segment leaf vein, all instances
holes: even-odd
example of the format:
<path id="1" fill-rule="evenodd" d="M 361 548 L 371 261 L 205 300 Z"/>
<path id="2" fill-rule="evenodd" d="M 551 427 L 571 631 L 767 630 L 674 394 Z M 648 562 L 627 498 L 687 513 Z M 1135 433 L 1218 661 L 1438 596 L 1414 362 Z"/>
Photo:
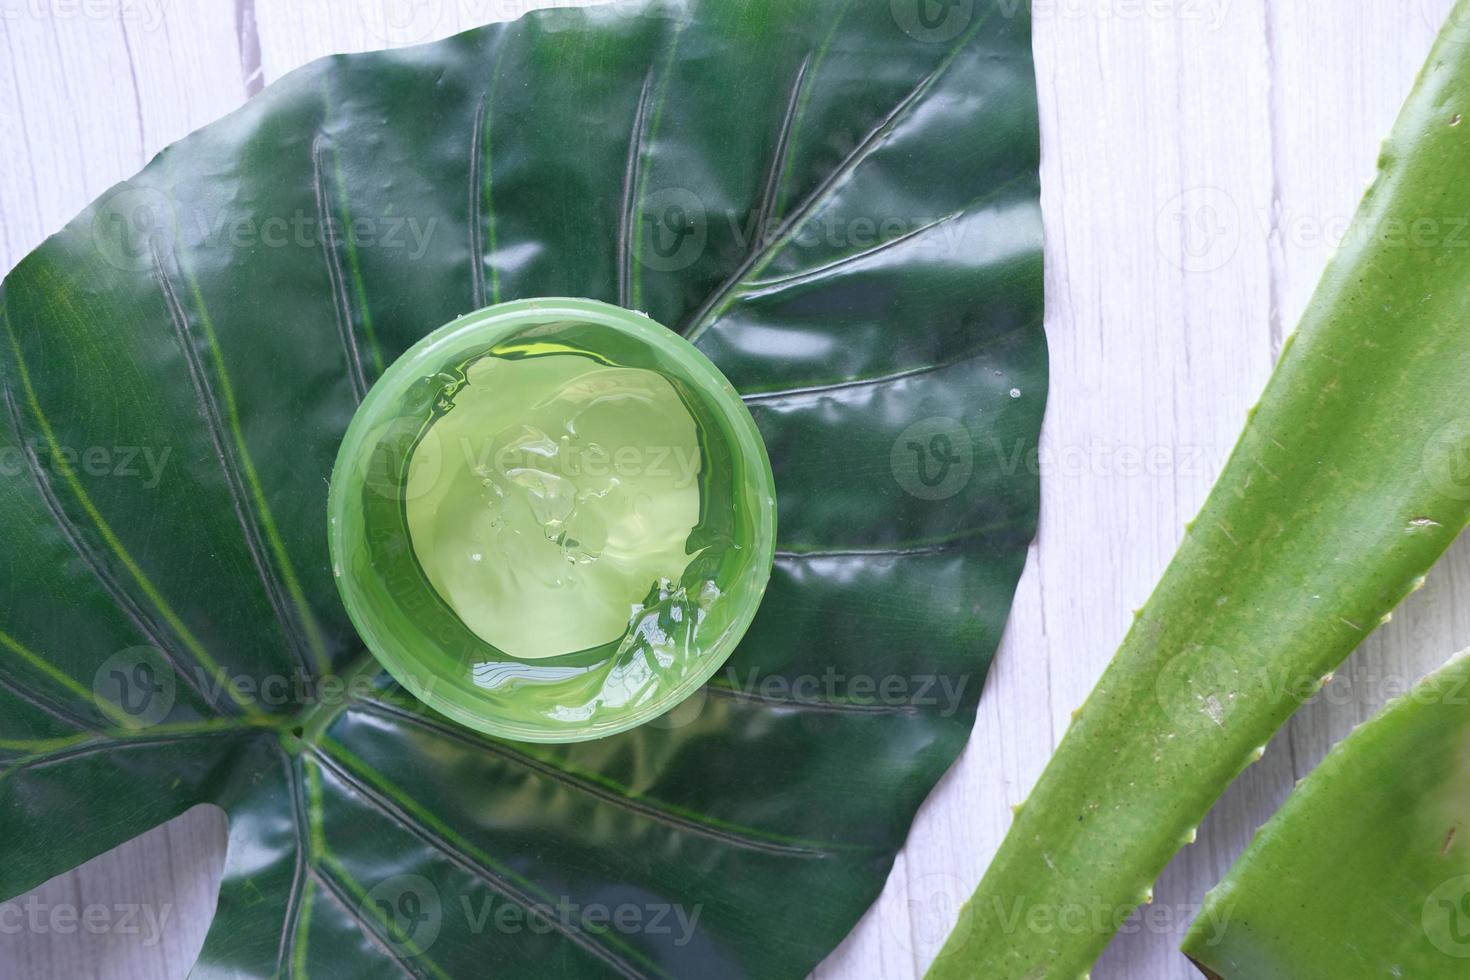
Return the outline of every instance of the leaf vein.
<path id="1" fill-rule="evenodd" d="M 405 975 L 416 980 L 423 980 L 425 974 L 418 971 L 385 941 L 361 914 L 359 908 L 351 902 L 340 885 L 323 868 L 313 865 L 307 869 L 312 880 L 320 886 L 325 894 L 330 898 L 352 919 L 364 936 L 370 942 L 391 960 Z"/>
<path id="2" fill-rule="evenodd" d="M 840 381 L 761 391 L 748 391 L 741 396 L 747 405 L 795 397 L 818 395 L 869 386 L 879 386 L 939 372 L 975 360 L 1019 332 L 1039 327 L 1042 322 L 1038 319 L 1027 321 L 1000 333 L 989 336 L 978 347 L 959 356 L 939 362 L 880 375 L 847 379 Z"/>
<path id="3" fill-rule="evenodd" d="M 483 139 L 489 110 L 489 95 L 484 93 L 477 102 L 471 136 L 469 187 L 471 268 L 472 293 L 475 309 L 487 306 L 484 268 L 485 256 L 485 246 L 483 232 L 485 187 L 482 182 L 481 170 L 486 166 L 482 158 L 484 153 Z"/>
<path id="4" fill-rule="evenodd" d="M 488 751 L 508 761 L 624 810 L 676 829 L 711 838 L 733 846 L 777 855 L 816 858 L 829 856 L 828 848 L 812 843 L 795 844 L 759 838 L 748 828 L 736 829 L 712 825 L 648 802 L 622 795 L 559 767 L 516 751 L 503 744 L 439 723 L 410 711 L 379 700 L 359 698 L 359 703 L 368 710 L 390 716 L 442 737 L 479 750 Z"/>
<path id="5" fill-rule="evenodd" d="M 73 729 L 78 734 L 99 734 L 93 723 L 72 712 L 63 704 L 48 697 L 38 691 L 28 690 L 20 684 L 6 676 L 4 671 L 0 671 L 0 687 L 19 700 L 26 703 L 55 720 Z"/>
<path id="6" fill-rule="evenodd" d="M 346 283 L 346 273 L 338 254 L 338 238 L 334 218 L 330 207 L 322 158 L 326 140 L 324 134 L 318 132 L 312 144 L 313 188 L 321 233 L 319 238 L 327 273 L 339 335 L 347 362 L 349 378 L 355 401 L 359 405 L 367 392 L 366 374 L 353 326 L 354 320 Z"/>
<path id="7" fill-rule="evenodd" d="M 227 488 L 243 539 L 262 584 L 265 595 L 288 647 L 302 670 L 310 677 L 311 670 L 305 650 L 307 641 L 301 624 L 287 612 L 285 588 L 265 554 L 264 533 L 257 518 L 247 503 L 248 494 L 239 464 L 229 449 L 222 409 L 196 350 L 186 314 L 155 250 L 153 256 L 155 280 L 161 292 L 188 372 L 200 415 L 204 422 Z"/>
<path id="8" fill-rule="evenodd" d="M 755 703 L 775 707 L 798 709 L 815 713 L 893 715 L 916 716 L 919 712 L 917 705 L 907 704 L 867 703 L 788 697 L 744 690 L 728 684 L 712 681 L 706 687 L 713 694 L 728 699 Z"/>
<path id="9" fill-rule="evenodd" d="M 637 214 L 647 110 L 651 95 L 654 72 L 651 65 L 643 83 L 631 128 L 623 184 L 618 241 L 618 305 L 628 308 L 632 302 L 631 289 L 634 255 L 636 251 L 634 236 L 642 233 Z"/>
<path id="10" fill-rule="evenodd" d="M 733 302 L 737 287 L 750 275 L 759 274 L 805 224 L 867 158 L 871 156 L 943 75 L 993 12 L 992 7 L 972 25 L 935 69 L 930 72 L 881 119 L 843 160 L 782 223 L 769 242 L 755 241 L 751 251 L 732 273 L 685 322 L 679 331 L 692 344 Z"/>
<path id="11" fill-rule="evenodd" d="M 88 569 L 116 608 L 124 615 L 148 644 L 167 660 L 175 674 L 207 704 L 223 715 L 222 705 L 217 699 L 210 697 L 205 688 L 185 666 L 180 655 L 171 643 L 165 642 L 161 630 L 112 575 L 98 556 L 94 555 L 66 513 L 32 448 L 26 444 L 20 423 L 19 413 L 7 383 L 2 391 L 9 417 L 24 459 L 45 508 L 53 523 L 76 555 Z"/>
<path id="12" fill-rule="evenodd" d="M 654 99 L 652 115 L 646 124 L 647 132 L 639 128 L 637 151 L 641 160 L 643 148 L 657 133 L 665 104 L 678 48 L 686 23 L 682 19 L 676 26 L 672 37 L 667 44 L 663 68 L 663 76 Z M 632 257 L 628 260 L 626 278 L 629 283 L 627 302 L 619 303 L 629 309 L 639 309 L 643 307 L 641 269 L 642 219 L 635 213 L 626 234 L 620 236 L 620 242 L 627 242 Z M 648 180 L 648 170 L 639 162 L 636 185 L 631 194 L 631 207 L 635 210 L 645 197 Z M 655 70 L 651 67 L 645 86 L 651 82 Z M 640 98 L 640 117 L 645 112 Z"/>
<path id="13" fill-rule="evenodd" d="M 0 782 L 20 771 L 73 760 L 108 751 L 118 751 L 141 747 L 157 747 L 222 736 L 235 737 L 246 734 L 255 735 L 254 731 L 242 728 L 195 732 L 179 735 L 139 736 L 123 737 L 110 733 L 101 738 L 76 745 L 70 745 L 50 751 L 33 754 L 22 758 L 0 773 Z"/>
<path id="14" fill-rule="evenodd" d="M 319 626 L 298 580 L 289 554 L 276 526 L 242 431 L 233 388 L 199 283 L 186 264 L 182 249 L 178 254 L 178 264 L 190 287 L 206 343 L 212 355 L 221 398 L 215 398 L 212 386 L 205 389 L 209 397 L 205 406 L 218 411 L 219 437 L 223 439 L 226 417 L 233 444 L 232 461 L 238 462 L 242 489 L 247 487 L 255 508 L 252 517 L 274 556 L 283 586 L 296 608 L 299 629 L 316 660 L 316 667 L 323 674 L 330 670 L 331 664 Z M 170 312 L 176 319 L 175 328 L 182 327 L 186 338 L 189 333 L 189 322 L 175 296 Z M 156 249 L 150 249 L 160 283 L 169 295 L 173 292 Z M 185 357 L 197 356 L 190 345 L 185 344 Z M 200 366 L 199 379 L 207 383 L 208 379 Z"/>
<path id="15" fill-rule="evenodd" d="M 61 473 L 79 504 L 85 511 L 105 543 L 197 661 L 234 695 L 222 668 L 197 639 L 165 599 L 125 547 L 95 505 L 62 453 L 55 433 L 40 404 L 20 347 L 19 340 L 5 312 L 0 308 L 0 320 L 4 325 L 30 410 L 59 465 Z M 247 703 L 235 697 L 247 715 L 258 716 L 257 712 Z M 19 416 L 11 402 L 12 421 L 19 433 Z M 64 516 L 64 511 L 53 512 L 53 519 Z M 160 646 L 160 653 L 168 648 Z"/>
<path id="16" fill-rule="evenodd" d="M 786 111 L 773 152 L 771 167 L 754 226 L 751 241 L 757 249 L 766 239 L 771 221 L 775 218 L 779 196 L 787 171 L 797 118 L 803 102 L 802 98 L 814 55 L 808 54 L 799 67 L 793 84 Z"/>
<path id="17" fill-rule="evenodd" d="M 292 829 L 296 845 L 295 864 L 278 946 L 277 963 L 277 974 L 290 977 L 295 975 L 295 965 L 288 959 L 288 952 L 294 945 L 295 932 L 299 924 L 300 906 L 306 862 L 307 841 L 304 831 L 304 818 L 300 787 L 293 761 L 282 748 L 280 752 L 284 765 L 289 791 L 292 820 Z"/>
<path id="18" fill-rule="evenodd" d="M 819 279 L 831 273 L 889 251 L 954 222 L 979 206 L 995 199 L 1015 187 L 1036 178 L 1030 174 L 1022 174 L 985 192 L 958 209 L 894 237 L 877 243 L 870 247 L 838 258 L 819 266 L 767 279 L 755 279 L 745 282 L 744 297 L 763 297 L 771 293 Z"/>
<path id="19" fill-rule="evenodd" d="M 871 548 L 841 548 L 801 550 L 793 549 L 775 551 L 775 559 L 788 561 L 853 558 L 858 559 L 915 557 L 941 555 L 958 551 L 972 544 L 974 540 L 990 532 L 1013 527 L 1014 521 L 997 521 L 956 532 L 947 537 L 929 542 L 902 546 L 887 546 Z"/>
<path id="20" fill-rule="evenodd" d="M 371 808 L 438 852 L 463 872 L 479 880 L 502 897 L 519 905 L 528 913 L 545 921 L 551 929 L 630 980 L 652 980 L 650 975 L 580 929 L 571 927 L 554 916 L 547 916 L 534 900 L 491 868 L 453 844 L 439 833 L 351 773 L 327 752 L 324 745 L 307 747 L 315 761 L 353 791 Z"/>

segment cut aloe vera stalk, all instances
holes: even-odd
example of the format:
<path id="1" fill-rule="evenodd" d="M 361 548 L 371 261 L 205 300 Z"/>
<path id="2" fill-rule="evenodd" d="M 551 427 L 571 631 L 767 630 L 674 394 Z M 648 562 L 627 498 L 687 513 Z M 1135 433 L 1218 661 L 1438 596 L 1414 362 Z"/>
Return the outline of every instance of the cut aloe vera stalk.
<path id="1" fill-rule="evenodd" d="M 1470 659 L 1462 655 L 1340 743 L 1261 831 L 1221 885 L 1210 893 L 1182 948 L 1211 975 L 1226 980 L 1337 980 L 1347 977 L 1401 977 L 1416 980 L 1450 980 L 1470 975 L 1470 672 Z"/>
<path id="2" fill-rule="evenodd" d="M 1160 583 L 1036 786 L 931 972 L 932 978 L 1061 978 L 1083 976 L 1131 909 L 1150 899 L 1152 883 L 1229 783 L 1260 754 L 1269 738 L 1318 685 L 1416 585 L 1470 518 L 1470 254 L 1452 233 L 1470 212 L 1470 80 L 1470 48 L 1451 28 L 1440 38 L 1381 154 L 1380 171 L 1216 486 Z M 1071 923 L 1073 928 L 1027 928 L 1026 922 Z M 1466 23 L 1470 2 L 1461 2 L 1454 22 Z"/>

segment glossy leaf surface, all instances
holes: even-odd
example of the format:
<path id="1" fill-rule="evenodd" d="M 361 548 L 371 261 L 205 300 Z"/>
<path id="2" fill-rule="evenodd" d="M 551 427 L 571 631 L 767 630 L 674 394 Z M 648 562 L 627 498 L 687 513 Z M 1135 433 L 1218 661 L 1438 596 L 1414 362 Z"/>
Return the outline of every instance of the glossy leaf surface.
<path id="1" fill-rule="evenodd" d="M 200 976 L 802 976 L 840 940 L 878 893 L 918 805 L 963 746 L 1036 521 L 1035 447 L 1045 394 L 1036 104 L 1025 5 L 869 3 L 697 2 L 540 13 L 419 48 L 327 59 L 288 76 L 236 113 L 175 145 L 25 259 L 0 286 L 0 449 L 13 466 L 0 486 L 0 895 L 14 895 L 198 803 L 216 802 L 230 813 L 230 845 L 217 915 L 196 971 Z M 695 340 L 746 397 L 771 452 L 779 492 L 780 551 L 765 605 L 726 671 L 668 720 L 602 741 L 547 749 L 483 739 L 419 709 L 366 659 L 337 598 L 326 550 L 326 477 L 353 409 L 385 365 L 435 326 L 494 301 L 542 295 L 587 296 L 643 310 Z"/>

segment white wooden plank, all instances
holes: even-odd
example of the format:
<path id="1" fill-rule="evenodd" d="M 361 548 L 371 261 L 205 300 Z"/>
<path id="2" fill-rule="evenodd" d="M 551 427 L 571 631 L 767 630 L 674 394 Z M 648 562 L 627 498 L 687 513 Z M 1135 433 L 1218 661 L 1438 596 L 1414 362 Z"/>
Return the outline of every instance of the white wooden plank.
<path id="1" fill-rule="evenodd" d="M 0 149 L 0 267 L 7 269 L 114 183 L 133 174 L 158 150 L 240 104 L 245 97 L 233 11 L 216 4 L 194 9 L 155 0 L 89 0 L 85 3 L 62 0 L 0 0 Z"/>
<path id="2" fill-rule="evenodd" d="M 265 79 L 271 80 L 322 55 L 395 47 L 440 39 L 482 24 L 513 19 L 530 11 L 543 8 L 588 6 L 600 0 L 327 0 L 306 4 L 293 0 L 253 0 L 259 30 Z"/>
<path id="3" fill-rule="evenodd" d="M 1263 54 L 1271 85 L 1266 95 L 1269 196 L 1232 197 L 1242 244 L 1233 264 L 1250 263 L 1250 276 L 1265 283 L 1268 293 L 1267 323 L 1273 359 L 1307 303 L 1333 246 L 1341 237 L 1376 164 L 1378 143 L 1391 125 L 1450 3 L 1425 0 L 1406 18 L 1402 6 L 1267 4 L 1263 9 L 1261 44 L 1240 47 L 1209 39 L 1208 48 L 1230 57 L 1254 61 L 1256 50 Z M 1271 745 L 1265 758 L 1232 787 L 1201 829 L 1199 841 L 1173 862 L 1155 889 L 1155 914 L 1162 908 L 1165 922 L 1186 924 L 1206 891 L 1215 884 L 1290 790 L 1351 727 L 1466 642 L 1470 632 L 1448 612 L 1445 583 L 1465 580 L 1464 563 L 1470 552 L 1461 547 L 1436 574 L 1434 587 L 1412 600 L 1397 625 L 1370 640 L 1327 694 L 1308 706 Z M 1197 974 L 1176 951 L 1181 930 L 1143 928 L 1117 939 L 1094 973 L 1096 977 L 1194 978 Z M 1220 122 L 1215 109 L 1232 96 L 1224 87 L 1211 99 L 1185 98 L 1191 116 L 1211 126 Z M 1206 418 L 1219 407 L 1191 393 L 1180 417 Z M 1235 412 L 1254 399 L 1259 382 L 1238 389 L 1249 397 L 1230 406 Z M 1241 330 L 1248 324 L 1221 319 L 1215 330 Z M 1225 364 L 1217 356 L 1199 367 L 1217 371 Z M 1216 297 L 1200 294 L 1197 308 L 1209 309 Z M 1205 49 L 1184 54 L 1190 59 L 1209 56 Z M 1231 153 L 1227 143 L 1215 152 Z"/>
<path id="4" fill-rule="evenodd" d="M 222 810 L 203 805 L 31 891 L 0 906 L 0 976 L 41 980 L 70 980 L 84 976 L 98 980 L 156 980 L 186 976 L 203 943 L 217 897 L 225 847 L 225 819 Z"/>

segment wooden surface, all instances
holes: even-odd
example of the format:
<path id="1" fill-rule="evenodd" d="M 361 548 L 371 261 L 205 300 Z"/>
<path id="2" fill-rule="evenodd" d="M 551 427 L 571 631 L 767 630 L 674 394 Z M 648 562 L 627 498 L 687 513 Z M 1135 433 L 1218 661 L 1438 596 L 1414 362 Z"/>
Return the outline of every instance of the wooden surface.
<path id="1" fill-rule="evenodd" d="M 1054 384 L 1043 441 L 1043 521 L 969 749 L 923 809 L 880 902 L 816 974 L 825 978 L 913 978 L 927 965 L 1049 754 L 1161 572 L 1220 467 L 1361 194 L 1380 144 L 1452 0 L 1034 0 L 1035 47 L 1043 122 L 1048 318 Z M 234 0 L 0 0 L 0 267 L 5 269 L 163 146 L 235 107 L 262 84 L 317 56 L 431 38 L 543 5 L 525 0 Z M 1461 544 L 1386 629 L 1375 635 L 1234 787 L 1158 885 L 1154 906 L 1127 926 L 1092 975 L 1103 980 L 1170 980 L 1195 976 L 1174 950 L 1193 909 L 1299 777 L 1375 708 L 1470 641 L 1470 603 L 1457 610 L 1452 596 L 1470 584 L 1470 548 Z M 206 806 L 0 908 L 0 975 L 62 980 L 92 976 L 150 980 L 185 976 L 207 930 L 224 849 L 224 817 Z M 26 903 L 44 910 L 102 904 L 115 925 L 103 935 L 23 924 Z M 115 907 L 136 904 L 167 914 L 159 937 L 121 929 Z"/>

